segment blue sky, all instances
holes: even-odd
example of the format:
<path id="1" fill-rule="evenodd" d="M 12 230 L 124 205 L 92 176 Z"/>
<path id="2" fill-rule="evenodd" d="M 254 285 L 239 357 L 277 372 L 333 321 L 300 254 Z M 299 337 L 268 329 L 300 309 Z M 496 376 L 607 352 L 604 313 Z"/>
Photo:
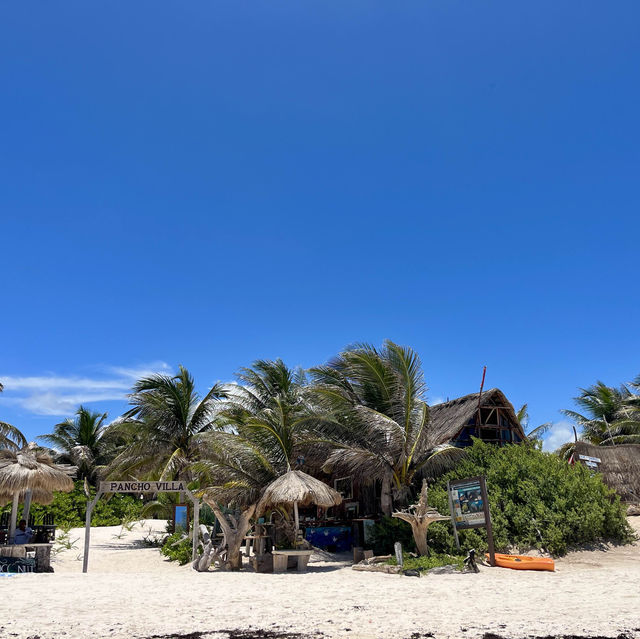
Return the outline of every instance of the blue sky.
<path id="1" fill-rule="evenodd" d="M 324 361 L 352 342 L 390 339 L 414 347 L 421 355 L 432 401 L 477 391 L 483 365 L 488 365 L 487 386 L 500 386 L 515 405 L 529 402 L 532 424 L 563 420 L 557 409 L 570 406 L 577 389 L 601 379 L 614 385 L 640 374 L 639 301 L 637 275 L 638 222 L 640 5 L 634 0 L 611 3 L 471 1 L 342 2 L 256 1 L 93 3 L 5 3 L 0 10 L 0 262 L 2 266 L 0 374 L 7 388 L 0 398 L 0 419 L 19 425 L 29 437 L 45 432 L 81 402 L 117 417 L 130 382 L 145 371 L 189 367 L 202 390 L 258 358 L 279 358 L 304 368 Z M 559 424 L 551 446 L 568 435 L 566 424 Z"/>

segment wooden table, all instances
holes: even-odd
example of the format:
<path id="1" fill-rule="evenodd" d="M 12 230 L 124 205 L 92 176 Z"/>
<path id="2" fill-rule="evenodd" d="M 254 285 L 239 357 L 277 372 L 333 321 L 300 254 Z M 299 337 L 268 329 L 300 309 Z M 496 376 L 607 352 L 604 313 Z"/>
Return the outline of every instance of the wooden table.
<path id="1" fill-rule="evenodd" d="M 252 541 L 253 545 L 254 554 L 261 555 L 265 553 L 266 539 L 270 537 L 267 535 L 249 535 L 244 537 L 245 545 L 245 556 L 249 557 L 251 553 Z"/>
<path id="2" fill-rule="evenodd" d="M 273 550 L 273 573 L 283 573 L 287 571 L 288 561 L 289 557 L 297 557 L 297 571 L 302 572 L 306 571 L 307 565 L 313 550 Z"/>

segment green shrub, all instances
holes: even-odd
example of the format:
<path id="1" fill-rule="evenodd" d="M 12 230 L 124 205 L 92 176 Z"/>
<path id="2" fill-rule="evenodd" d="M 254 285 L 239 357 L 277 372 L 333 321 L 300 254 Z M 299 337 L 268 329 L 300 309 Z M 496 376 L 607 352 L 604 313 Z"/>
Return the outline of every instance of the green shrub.
<path id="1" fill-rule="evenodd" d="M 467 457 L 452 471 L 439 480 L 429 491 L 429 503 L 443 514 L 449 512 L 446 484 L 447 480 L 463 479 L 479 475 L 486 476 L 496 550 L 504 552 L 514 548 L 522 550 L 538 548 L 555 555 L 565 554 L 569 547 L 602 541 L 627 543 L 632 539 L 632 532 L 626 521 L 625 512 L 617 495 L 602 483 L 601 477 L 580 464 L 571 466 L 554 454 L 544 452 L 529 444 L 511 445 L 500 448 L 475 440 L 473 446 L 467 449 Z M 451 523 L 439 522 L 430 526 L 428 537 L 430 546 L 441 552 L 452 552 L 455 548 Z M 487 550 L 486 529 L 480 528 L 459 532 L 462 549 L 475 548 L 479 553 Z"/>
<path id="2" fill-rule="evenodd" d="M 192 542 L 186 537 L 184 537 L 182 533 L 178 532 L 167 537 L 161 549 L 162 554 L 172 561 L 178 561 L 181 566 L 191 561 L 192 555 Z"/>
<path id="3" fill-rule="evenodd" d="M 373 527 L 371 548 L 376 555 L 382 555 L 389 554 L 394 552 L 394 542 L 400 542 L 404 551 L 411 552 L 415 551 L 415 543 L 410 525 L 401 520 L 385 516 Z"/>
<path id="4" fill-rule="evenodd" d="M 453 565 L 461 571 L 464 566 L 464 559 L 460 556 L 453 556 L 448 554 L 436 553 L 432 553 L 427 557 L 413 557 L 407 553 L 403 553 L 403 566 L 405 570 L 414 570 L 425 571 L 437 567 L 449 565 Z M 394 555 L 387 563 L 390 565 L 398 565 Z"/>

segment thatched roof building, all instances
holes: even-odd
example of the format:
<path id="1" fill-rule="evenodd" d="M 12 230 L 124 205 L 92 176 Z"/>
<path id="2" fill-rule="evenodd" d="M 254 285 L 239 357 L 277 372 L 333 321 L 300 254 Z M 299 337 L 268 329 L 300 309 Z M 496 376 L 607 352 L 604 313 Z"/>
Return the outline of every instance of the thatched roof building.
<path id="1" fill-rule="evenodd" d="M 597 458 L 601 460 L 597 465 L 597 471 L 601 473 L 604 483 L 616 491 L 624 502 L 640 503 L 640 444 L 628 444 L 612 446 L 595 446 L 579 440 L 575 445 L 574 458 L 579 462 L 581 455 L 586 457 Z"/>
<path id="2" fill-rule="evenodd" d="M 436 445 L 450 443 L 461 447 L 470 446 L 472 436 L 484 441 L 498 444 L 517 443 L 525 440 L 526 436 L 518 420 L 513 406 L 500 389 L 494 388 L 481 393 L 476 393 L 468 395 L 430 407 L 430 428 L 432 443 Z"/>

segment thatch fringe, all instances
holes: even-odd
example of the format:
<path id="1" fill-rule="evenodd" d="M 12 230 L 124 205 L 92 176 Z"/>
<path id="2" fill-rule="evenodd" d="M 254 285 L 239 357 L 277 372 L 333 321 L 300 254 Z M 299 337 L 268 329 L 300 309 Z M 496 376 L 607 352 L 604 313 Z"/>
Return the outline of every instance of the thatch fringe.
<path id="1" fill-rule="evenodd" d="M 258 505 L 258 513 L 269 507 L 280 504 L 292 504 L 296 502 L 301 506 L 312 504 L 322 507 L 329 507 L 339 505 L 342 501 L 341 495 L 336 491 L 321 481 L 301 471 L 292 470 L 278 478 L 267 486 Z"/>
<path id="2" fill-rule="evenodd" d="M 629 503 L 640 503 L 640 444 L 628 444 L 612 446 L 598 446 L 579 441 L 575 445 L 575 457 L 578 461 L 580 455 L 602 459 L 597 469 L 602 475 L 603 481 L 620 495 L 622 501 Z"/>

